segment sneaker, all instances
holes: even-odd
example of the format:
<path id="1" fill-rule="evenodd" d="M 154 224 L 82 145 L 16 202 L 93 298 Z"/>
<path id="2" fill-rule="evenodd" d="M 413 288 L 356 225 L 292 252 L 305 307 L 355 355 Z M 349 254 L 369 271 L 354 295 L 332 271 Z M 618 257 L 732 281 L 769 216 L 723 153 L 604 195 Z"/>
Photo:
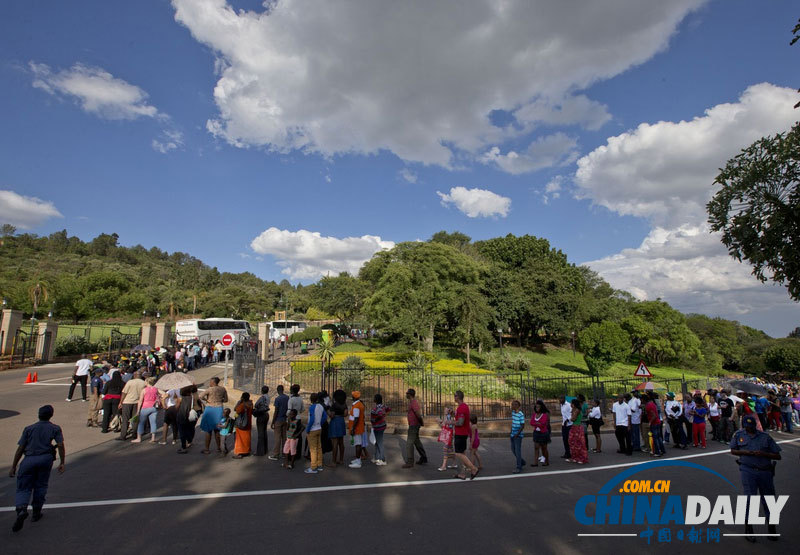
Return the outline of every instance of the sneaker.
<path id="1" fill-rule="evenodd" d="M 72 399 L 70 398 L 66 398 L 65 401 L 68 402 L 72 402 Z"/>
<path id="2" fill-rule="evenodd" d="M 278 457 L 273 455 L 269 455 L 268 458 L 270 460 L 277 461 L 278 459 Z"/>
<path id="3" fill-rule="evenodd" d="M 358 459 L 356 459 L 352 461 L 351 462 L 348 466 L 350 467 L 348 468 L 361 468 L 362 466 L 361 461 Z"/>
<path id="4" fill-rule="evenodd" d="M 317 470 L 310 468 L 306 468 L 304 471 L 304 473 L 309 474 L 316 474 L 317 472 Z"/>
<path id="5" fill-rule="evenodd" d="M 82 402 L 86 402 L 89 400 L 87 399 L 82 399 Z"/>
<path id="6" fill-rule="evenodd" d="M 381 466 L 386 466 L 387 464 L 388 463 L 384 460 L 377 460 L 376 463 L 376 465 Z"/>
<path id="7" fill-rule="evenodd" d="M 320 466 L 316 468 L 317 473 L 318 472 L 322 472 L 324 470 L 323 466 Z"/>

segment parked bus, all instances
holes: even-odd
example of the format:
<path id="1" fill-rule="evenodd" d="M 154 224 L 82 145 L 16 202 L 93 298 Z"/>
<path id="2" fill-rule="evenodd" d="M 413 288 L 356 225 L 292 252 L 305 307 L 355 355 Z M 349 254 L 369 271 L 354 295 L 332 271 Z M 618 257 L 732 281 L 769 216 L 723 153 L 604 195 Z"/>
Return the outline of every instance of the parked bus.
<path id="1" fill-rule="evenodd" d="M 301 332 L 305 330 L 307 326 L 306 322 L 287 320 L 281 320 L 266 323 L 270 326 L 269 336 L 271 340 L 280 341 L 282 336 L 285 335 L 288 337 L 295 333 Z"/>
<path id="2" fill-rule="evenodd" d="M 247 321 L 239 320 L 235 320 L 231 318 L 208 318 L 204 319 L 181 320 L 176 322 L 176 339 L 178 343 L 183 344 L 188 342 L 197 341 L 208 343 L 214 343 L 228 333 L 234 334 L 236 341 L 245 340 L 255 336 L 250 325 Z"/>

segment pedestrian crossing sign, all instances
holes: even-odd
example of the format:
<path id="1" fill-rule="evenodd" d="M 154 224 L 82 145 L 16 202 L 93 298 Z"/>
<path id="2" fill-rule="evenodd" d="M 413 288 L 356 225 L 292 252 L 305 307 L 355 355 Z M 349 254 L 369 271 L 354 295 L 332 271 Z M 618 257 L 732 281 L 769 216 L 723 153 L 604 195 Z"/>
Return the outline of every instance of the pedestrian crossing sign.
<path id="1" fill-rule="evenodd" d="M 634 373 L 634 377 L 651 378 L 653 374 L 649 370 L 647 366 L 645 365 L 644 361 L 640 360 L 638 367 Z"/>

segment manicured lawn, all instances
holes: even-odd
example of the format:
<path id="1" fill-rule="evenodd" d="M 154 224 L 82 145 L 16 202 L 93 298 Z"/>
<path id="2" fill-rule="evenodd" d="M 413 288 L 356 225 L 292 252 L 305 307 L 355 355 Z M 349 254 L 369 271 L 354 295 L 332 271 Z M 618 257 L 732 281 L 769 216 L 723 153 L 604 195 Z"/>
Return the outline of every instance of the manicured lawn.
<path id="1" fill-rule="evenodd" d="M 551 347 L 542 352 L 512 347 L 504 347 L 511 357 L 523 356 L 530 362 L 531 368 L 530 372 L 532 377 L 555 377 L 590 376 L 589 371 L 580 352 L 573 354 L 571 350 Z M 337 365 L 348 356 L 353 355 L 361 357 L 369 368 L 404 368 L 406 360 L 412 353 L 374 349 L 368 352 L 363 345 L 356 343 L 343 343 L 336 348 L 336 355 L 333 361 Z M 474 363 L 468 365 L 461 360 L 454 358 L 446 358 L 446 352 L 437 352 L 438 359 L 434 363 L 434 370 L 439 373 L 471 373 L 488 374 L 493 372 L 481 367 L 483 362 L 482 357 L 476 353 L 474 357 Z M 689 380 L 707 378 L 706 374 L 694 370 L 665 366 L 648 365 L 654 381 L 685 378 Z M 626 363 L 618 362 L 602 374 L 600 378 L 632 378 L 637 365 L 636 361 Z"/>

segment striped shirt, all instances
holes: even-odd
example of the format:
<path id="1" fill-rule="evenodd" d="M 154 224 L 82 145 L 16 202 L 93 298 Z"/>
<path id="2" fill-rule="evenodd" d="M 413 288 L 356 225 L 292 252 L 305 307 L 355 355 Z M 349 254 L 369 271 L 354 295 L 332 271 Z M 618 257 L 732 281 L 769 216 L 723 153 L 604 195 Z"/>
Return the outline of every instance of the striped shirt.
<path id="1" fill-rule="evenodd" d="M 519 437 L 522 437 L 523 435 L 521 431 L 524 425 L 524 415 L 522 411 L 512 411 L 511 433 L 510 434 L 513 438 L 519 431 Z"/>

